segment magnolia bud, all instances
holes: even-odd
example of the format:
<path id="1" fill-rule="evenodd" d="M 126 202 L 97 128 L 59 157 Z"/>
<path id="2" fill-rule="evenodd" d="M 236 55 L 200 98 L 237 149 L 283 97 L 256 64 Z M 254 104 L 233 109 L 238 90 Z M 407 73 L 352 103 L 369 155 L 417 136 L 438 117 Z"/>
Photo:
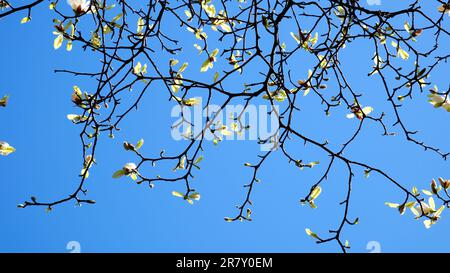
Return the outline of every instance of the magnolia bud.
<path id="1" fill-rule="evenodd" d="M 123 170 L 125 174 L 125 175 L 129 175 L 135 171 L 137 166 L 133 163 L 127 163 L 123 168 Z"/>
<path id="2" fill-rule="evenodd" d="M 432 179 L 431 186 L 432 191 L 435 195 L 436 194 L 438 193 L 437 184 L 435 180 L 436 179 Z"/>
<path id="3" fill-rule="evenodd" d="M 443 178 L 439 177 L 439 181 L 441 185 L 444 189 L 448 189 L 450 186 L 450 180 L 444 180 Z"/>
<path id="4" fill-rule="evenodd" d="M 419 36 L 423 33 L 423 29 L 416 29 L 418 30 L 414 30 L 412 34 L 413 37 L 415 37 Z"/>
<path id="5" fill-rule="evenodd" d="M 135 148 L 133 144 L 126 142 L 124 142 L 123 145 L 125 150 L 127 151 L 131 150 L 135 150 Z"/>

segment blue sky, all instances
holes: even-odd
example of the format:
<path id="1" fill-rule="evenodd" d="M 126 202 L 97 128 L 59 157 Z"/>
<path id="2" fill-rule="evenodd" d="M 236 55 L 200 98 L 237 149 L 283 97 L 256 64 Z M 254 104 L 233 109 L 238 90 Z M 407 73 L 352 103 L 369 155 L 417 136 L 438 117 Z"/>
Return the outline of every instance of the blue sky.
<path id="1" fill-rule="evenodd" d="M 144 153 L 154 154 L 163 148 L 171 152 L 185 144 L 171 140 L 170 126 L 176 119 L 170 116 L 171 105 L 163 93 L 153 89 L 144 100 L 138 112 L 133 112 L 123 124 L 121 132 L 112 140 L 103 135 L 96 158 L 99 164 L 93 168 L 87 183 L 89 197 L 96 200 L 97 204 L 78 207 L 71 203 L 55 207 L 50 214 L 43 208 L 16 209 L 16 205 L 33 195 L 44 201 L 66 196 L 77 186 L 80 163 L 79 129 L 66 119 L 66 115 L 75 111 L 70 99 L 73 84 L 85 89 L 94 88 L 93 80 L 52 73 L 54 69 L 94 70 L 97 65 L 94 58 L 86 54 L 75 44 L 72 53 L 53 49 L 52 15 L 44 5 L 34 11 L 32 21 L 23 25 L 19 24 L 22 14 L 0 20 L 0 50 L 2 54 L 0 93 L 11 95 L 8 107 L 0 109 L 1 122 L 0 139 L 7 141 L 17 149 L 16 153 L 0 158 L 1 187 L 0 196 L 0 252 L 67 252 L 66 246 L 69 241 L 78 241 L 83 252 L 320 252 L 340 251 L 335 243 L 318 245 L 303 232 L 307 226 L 321 235 L 337 226 L 344 210 L 338 203 L 344 199 L 347 175 L 341 163 L 335 165 L 317 203 L 319 208 L 314 210 L 299 204 L 299 200 L 322 174 L 325 163 L 311 170 L 301 170 L 289 164 L 277 153 L 271 156 L 259 176 L 263 182 L 256 185 L 253 198 L 253 222 L 226 223 L 222 217 L 235 215 L 234 205 L 241 203 L 245 193 L 242 187 L 251 177 L 250 169 L 243 167 L 244 162 L 256 162 L 260 146 L 254 141 L 225 141 L 217 146 L 207 143 L 200 171 L 196 172 L 194 185 L 203 198 L 192 206 L 171 195 L 172 190 L 184 190 L 180 184 L 157 184 L 153 191 L 142 185 L 135 185 L 128 179 L 112 180 L 111 174 L 125 163 L 135 160 L 132 155 L 124 152 L 121 144 L 124 140 L 135 142 L 141 138 L 145 138 Z M 450 252 L 450 240 L 447 234 L 450 218 L 446 210 L 440 221 L 429 230 L 425 229 L 421 221 L 414 221 L 411 214 L 401 215 L 384 205 L 385 201 L 399 202 L 405 196 L 388 182 L 377 174 L 364 179 L 363 170 L 359 170 L 354 182 L 350 213 L 351 218 L 360 217 L 359 225 L 345 228 L 342 238 L 349 240 L 354 252 L 368 252 L 366 246 L 371 241 L 380 242 L 382 252 Z M 400 133 L 394 137 L 382 137 L 380 127 L 370 123 L 345 155 L 381 168 L 408 187 L 426 188 L 432 178 L 449 177 L 448 163 L 406 141 L 397 127 L 390 130 Z M 367 77 L 373 63 L 370 59 L 373 53 L 364 42 L 354 42 L 342 52 L 342 66 L 350 76 L 354 88 L 364 93 L 364 102 L 374 107 L 377 115 L 384 111 L 391 113 L 383 96 L 384 91 L 378 81 Z M 345 118 L 346 110 L 342 107 L 326 119 L 317 98 L 308 95 L 303 103 L 302 132 L 317 139 L 329 139 L 331 147 L 337 147 L 357 127 L 357 121 Z M 450 116 L 444 110 L 435 110 L 427 101 L 426 94 L 416 94 L 414 101 L 407 101 L 401 111 L 408 127 L 422 131 L 417 137 L 450 151 L 448 136 L 450 129 L 445 125 Z M 327 156 L 310 146 L 305 160 L 327 162 Z M 449 83 L 442 66 L 440 73 L 433 75 L 432 81 L 443 88 Z M 184 56 L 195 67 L 203 61 L 195 52 Z M 306 75 L 307 67 L 299 60 L 299 68 Z M 388 113 L 387 119 L 391 125 L 394 120 Z"/>

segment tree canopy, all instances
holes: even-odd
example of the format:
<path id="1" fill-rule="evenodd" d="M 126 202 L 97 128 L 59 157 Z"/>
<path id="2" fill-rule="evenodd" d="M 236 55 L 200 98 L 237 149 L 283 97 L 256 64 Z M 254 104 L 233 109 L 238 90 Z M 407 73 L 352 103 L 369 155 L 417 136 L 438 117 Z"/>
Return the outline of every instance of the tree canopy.
<path id="1" fill-rule="evenodd" d="M 234 135 L 244 134 L 254 127 L 246 119 L 246 110 L 253 105 L 269 105 L 267 114 L 276 116 L 278 127 L 272 134 L 258 138 L 258 142 L 270 148 L 258 154 L 255 162 L 242 164 L 253 171 L 245 186 L 246 195 L 233 215 L 225 217 L 227 222 L 252 220 L 252 191 L 259 181 L 258 174 L 273 153 L 281 154 L 284 160 L 295 168 L 310 169 L 320 164 L 325 166 L 322 174 L 299 201 L 315 209 L 320 203 L 321 192 L 325 192 L 330 170 L 339 162 L 345 166 L 341 171 L 347 174 L 348 180 L 340 181 L 347 192 L 340 204 L 343 209 L 341 221 L 327 234 L 318 234 L 306 227 L 306 233 L 319 243 L 335 241 L 345 253 L 351 246 L 341 235 L 343 228 L 358 224 L 358 218 L 350 218 L 352 186 L 356 178 L 378 174 L 403 194 L 403 199 L 385 204 L 402 214 L 411 212 L 414 218 L 422 220 L 426 229 L 438 222 L 445 207 L 450 205 L 450 180 L 437 176 L 428 184 L 409 188 L 377 166 L 350 157 L 345 154 L 366 126 L 375 126 L 386 137 L 403 138 L 406 142 L 446 160 L 450 153 L 431 143 L 424 142 L 416 130 L 410 128 L 402 116 L 401 107 L 413 100 L 425 100 L 438 111 L 450 112 L 449 83 L 433 81 L 432 75 L 443 72 L 450 55 L 448 51 L 450 1 L 403 1 L 386 10 L 381 6 L 367 6 L 364 1 L 346 0 L 299 1 L 291 0 L 207 0 L 185 1 L 74 0 L 49 2 L 38 0 L 25 4 L 18 1 L 0 0 L 0 18 L 15 16 L 20 24 L 33 24 L 36 6 L 47 5 L 54 18 L 54 50 L 82 51 L 85 59 L 97 62 L 92 71 L 74 71 L 69 67 L 55 71 L 75 76 L 70 98 L 76 109 L 76 113 L 68 113 L 67 118 L 79 127 L 82 157 L 79 182 L 71 194 L 58 200 L 42 201 L 35 196 L 17 206 L 21 208 L 44 207 L 48 210 L 67 202 L 94 204 L 94 200 L 86 198 L 89 173 L 95 164 L 97 145 L 105 137 L 113 138 L 132 111 L 137 111 L 143 98 L 151 95 L 155 88 L 164 93 L 170 102 L 181 109 L 181 119 L 170 129 L 183 129 L 184 147 L 176 152 L 147 155 L 141 152 L 144 140 L 123 143 L 124 150 L 134 155 L 136 161 L 125 164 L 112 174 L 113 178 L 127 177 L 138 184 L 145 184 L 152 188 L 158 183 L 177 182 L 184 185 L 184 192 L 173 191 L 173 195 L 193 204 L 199 201 L 201 195 L 192 184 L 193 175 L 200 170 L 207 133 L 215 145 Z M 307 96 L 316 97 L 323 116 L 308 119 L 326 118 L 345 108 L 347 118 L 353 120 L 357 127 L 347 131 L 348 136 L 338 149 L 329 145 L 333 140 L 316 139 L 303 132 L 300 117 L 302 100 Z M 362 43 L 367 49 L 367 58 L 374 62 L 364 75 L 380 82 L 384 89 L 375 91 L 386 103 L 385 111 L 378 111 L 365 94 L 352 86 L 352 75 L 346 72 L 341 55 Z M 317 148 L 329 158 L 328 162 L 319 162 L 291 147 L 291 143 L 299 143 Z M 200 106 L 206 113 L 205 121 L 200 127 L 183 114 L 185 110 Z M 245 106 L 231 117 L 231 123 L 225 124 L 218 118 L 227 106 L 239 104 Z M 155 175 L 144 170 L 147 165 L 158 167 L 169 163 L 171 174 Z M 7 142 L 0 142 L 0 154 L 5 156 L 15 151 Z M 95 83 L 95 90 L 85 90 L 81 78 Z M 6 95 L 0 101 L 0 106 L 6 106 L 9 99 Z M 194 53 L 201 64 L 190 57 Z M 390 117 L 394 122 L 385 122 Z"/>

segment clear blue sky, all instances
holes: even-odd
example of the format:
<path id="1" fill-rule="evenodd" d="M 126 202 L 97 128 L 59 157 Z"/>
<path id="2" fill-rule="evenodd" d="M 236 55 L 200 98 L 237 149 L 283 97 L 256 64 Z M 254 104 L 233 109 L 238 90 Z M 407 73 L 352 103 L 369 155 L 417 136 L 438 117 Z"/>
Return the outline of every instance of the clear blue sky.
<path id="1" fill-rule="evenodd" d="M 155 90 L 145 99 L 140 110 L 131 114 L 114 140 L 103 135 L 96 158 L 99 164 L 93 168 L 87 183 L 90 198 L 97 200 L 97 204 L 78 207 L 71 203 L 55 207 L 52 213 L 46 213 L 44 208 L 17 209 L 16 205 L 33 195 L 44 201 L 59 198 L 70 193 L 77 186 L 80 160 L 79 128 L 66 119 L 66 115 L 75 111 L 70 100 L 73 84 L 87 90 L 95 85 L 92 80 L 53 73 L 56 68 L 95 69 L 96 59 L 83 55 L 77 44 L 71 53 L 53 49 L 52 16 L 45 5 L 34 11 L 32 22 L 23 25 L 19 24 L 22 14 L 0 20 L 2 62 L 0 66 L 0 95 L 10 94 L 9 107 L 0 109 L 0 139 L 7 141 L 17 149 L 16 153 L 0 158 L 0 215 L 2 219 L 0 229 L 0 252 L 65 252 L 68 241 L 79 241 L 83 252 L 310 252 L 340 251 L 335 243 L 318 245 L 303 232 L 307 226 L 321 235 L 337 226 L 343 211 L 338 202 L 343 200 L 347 176 L 344 165 L 336 164 L 317 203 L 319 208 L 315 210 L 300 205 L 299 201 L 324 170 L 325 163 L 304 172 L 287 163 L 279 154 L 272 155 L 259 176 L 263 182 L 256 185 L 253 198 L 253 222 L 225 223 L 223 216 L 235 216 L 234 206 L 243 201 L 245 191 L 242 187 L 250 178 L 250 169 L 242 167 L 244 162 L 256 162 L 259 148 L 255 141 L 226 141 L 217 146 L 207 144 L 201 171 L 196 172 L 195 187 L 202 195 L 202 199 L 192 206 L 170 195 L 172 190 L 184 190 L 181 184 L 158 184 L 152 191 L 145 186 L 132 184 L 129 179 L 112 180 L 111 174 L 125 163 L 135 160 L 132 155 L 124 152 L 121 143 L 125 140 L 135 142 L 141 137 L 147 140 L 142 151 L 150 155 L 164 148 L 169 151 L 181 145 L 171 140 L 169 127 L 176 120 L 170 116 L 171 106 L 164 95 Z M 410 212 L 403 216 L 383 204 L 387 201 L 397 202 L 403 199 L 403 194 L 377 174 L 365 179 L 360 169 L 355 179 L 349 216 L 361 218 L 359 225 L 345 228 L 342 238 L 350 240 L 353 252 L 367 252 L 366 246 L 369 241 L 379 241 L 382 252 L 450 252 L 448 231 L 450 217 L 445 210 L 442 219 L 428 231 L 420 221 L 414 221 Z M 346 155 L 382 168 L 405 185 L 426 188 L 433 177 L 450 177 L 448 163 L 410 143 L 400 134 L 395 137 L 382 137 L 379 126 L 369 124 Z M 364 101 L 375 108 L 374 115 L 390 110 L 379 82 L 366 76 L 372 65 L 373 50 L 364 43 L 358 42 L 348 46 L 342 54 L 343 67 L 350 76 L 353 87 L 366 95 Z M 401 112 L 409 128 L 422 130 L 418 138 L 440 146 L 446 151 L 450 150 L 448 139 L 450 129 L 446 124 L 450 114 L 433 108 L 427 101 L 426 94 L 417 94 L 414 101 L 407 101 Z M 345 108 L 333 112 L 330 118 L 324 117 L 316 97 L 309 95 L 303 105 L 302 131 L 317 139 L 330 140 L 331 147 L 336 147 L 356 128 L 357 122 L 345 118 Z M 314 149 L 309 149 L 305 160 L 327 162 L 326 156 Z M 432 81 L 443 88 L 448 84 L 448 77 L 442 72 L 433 76 Z M 190 55 L 192 65 L 198 67 L 202 60 Z M 300 66 L 302 73 L 306 75 L 307 67 Z M 293 46 L 293 41 L 286 38 L 287 44 Z M 387 116 L 390 125 L 394 117 Z"/>

